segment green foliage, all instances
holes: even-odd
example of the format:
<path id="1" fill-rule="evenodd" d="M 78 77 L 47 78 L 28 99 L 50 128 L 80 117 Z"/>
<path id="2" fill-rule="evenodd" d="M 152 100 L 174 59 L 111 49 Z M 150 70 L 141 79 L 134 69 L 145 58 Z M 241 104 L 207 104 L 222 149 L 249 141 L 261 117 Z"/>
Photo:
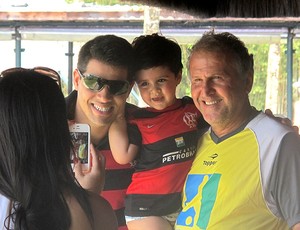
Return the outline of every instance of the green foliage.
<path id="1" fill-rule="evenodd" d="M 68 87 L 66 82 L 62 79 L 61 80 L 61 89 L 65 97 L 68 96 Z"/>
<path id="2" fill-rule="evenodd" d="M 252 90 L 249 96 L 251 104 L 255 106 L 258 109 L 265 110 L 266 85 L 267 75 L 268 61 L 269 44 L 256 44 L 254 45 L 247 45 L 249 52 L 254 54 L 254 60 L 255 68 L 254 72 L 255 74 L 254 78 L 254 82 Z M 286 43 L 283 40 L 280 46 L 280 57 L 278 83 L 278 92 L 274 92 L 274 94 L 277 94 L 278 100 L 278 111 L 276 112 L 287 116 L 287 53 L 286 55 L 287 49 Z M 294 51 L 293 56 L 293 82 L 299 81 L 300 71 L 299 67 L 300 63 L 300 40 L 295 39 L 293 43 L 293 47 Z M 299 101 L 300 97 L 298 89 L 294 88 L 293 91 L 293 101 Z"/>
<path id="3" fill-rule="evenodd" d="M 293 82 L 299 82 L 300 80 L 300 40 L 298 39 L 296 40 L 295 38 L 293 45 L 294 54 L 293 63 Z M 300 88 L 295 88 L 294 86 L 293 91 L 293 101 L 300 101 Z"/>
<path id="4" fill-rule="evenodd" d="M 253 87 L 249 96 L 251 104 L 257 108 L 257 109 L 264 110 L 265 106 L 266 88 L 268 61 L 269 44 L 248 44 L 247 46 L 249 53 L 253 54 L 254 62 L 254 78 Z"/>
<path id="5" fill-rule="evenodd" d="M 192 44 L 184 44 L 186 45 L 181 45 L 182 55 L 182 65 L 183 63 L 182 78 L 181 83 L 178 85 L 176 93 L 178 98 L 182 98 L 184 96 L 191 96 L 190 81 L 188 74 L 186 63 L 187 65 L 189 50 L 192 46 Z"/>

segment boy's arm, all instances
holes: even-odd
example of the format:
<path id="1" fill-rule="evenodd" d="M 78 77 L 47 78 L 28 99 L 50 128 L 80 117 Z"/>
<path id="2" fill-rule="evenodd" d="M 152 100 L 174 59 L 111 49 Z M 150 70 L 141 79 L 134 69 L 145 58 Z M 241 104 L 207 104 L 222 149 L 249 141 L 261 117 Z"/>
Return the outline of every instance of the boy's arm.
<path id="1" fill-rule="evenodd" d="M 117 163 L 122 164 L 126 164 L 134 160 L 138 152 L 138 146 L 130 143 L 129 144 L 129 140 L 127 130 L 127 124 L 126 120 L 123 116 L 119 116 L 111 125 L 109 131 L 109 141 L 111 150 L 114 158 Z"/>

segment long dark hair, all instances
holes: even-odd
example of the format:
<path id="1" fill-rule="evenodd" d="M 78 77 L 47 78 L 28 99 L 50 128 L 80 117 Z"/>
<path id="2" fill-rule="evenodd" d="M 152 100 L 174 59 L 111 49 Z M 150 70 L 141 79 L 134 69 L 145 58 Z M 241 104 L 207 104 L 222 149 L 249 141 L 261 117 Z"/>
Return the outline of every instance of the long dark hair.
<path id="1" fill-rule="evenodd" d="M 64 230 L 69 229 L 71 224 L 71 218 L 65 195 L 70 195 L 75 197 L 87 215 L 91 223 L 93 224 L 92 213 L 85 190 L 75 180 L 70 163 L 70 151 L 72 147 L 67 121 L 64 97 L 55 81 L 48 77 L 33 70 L 23 70 L 19 69 L 5 74 L 0 79 L 0 193 L 12 201 L 14 209 L 9 217 L 14 223 L 14 229 L 31 230 L 46 229 Z"/>

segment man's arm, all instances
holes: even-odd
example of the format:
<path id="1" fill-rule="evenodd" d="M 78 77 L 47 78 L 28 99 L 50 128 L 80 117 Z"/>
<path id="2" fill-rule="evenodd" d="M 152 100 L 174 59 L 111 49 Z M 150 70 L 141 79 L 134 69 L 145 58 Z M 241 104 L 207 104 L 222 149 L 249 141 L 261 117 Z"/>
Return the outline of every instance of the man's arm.
<path id="1" fill-rule="evenodd" d="M 300 223 L 298 223 L 292 227 L 292 230 L 300 230 Z"/>

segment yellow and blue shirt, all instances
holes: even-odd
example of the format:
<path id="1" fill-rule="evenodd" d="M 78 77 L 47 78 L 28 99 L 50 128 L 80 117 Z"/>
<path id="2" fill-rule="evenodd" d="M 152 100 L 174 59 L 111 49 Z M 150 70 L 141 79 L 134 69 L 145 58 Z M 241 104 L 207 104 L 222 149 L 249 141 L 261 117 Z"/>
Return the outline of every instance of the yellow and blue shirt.
<path id="1" fill-rule="evenodd" d="M 209 131 L 202 136 L 199 141 L 197 154 L 186 180 L 183 192 L 182 210 L 177 219 L 175 230 L 205 230 L 235 230 L 239 229 L 252 230 L 284 230 L 300 221 L 300 185 L 296 176 L 289 182 L 289 175 L 300 175 L 300 145 L 299 137 L 290 129 L 264 114 L 260 113 L 243 128 L 220 140 Z M 293 164 L 288 163 L 291 159 Z"/>

